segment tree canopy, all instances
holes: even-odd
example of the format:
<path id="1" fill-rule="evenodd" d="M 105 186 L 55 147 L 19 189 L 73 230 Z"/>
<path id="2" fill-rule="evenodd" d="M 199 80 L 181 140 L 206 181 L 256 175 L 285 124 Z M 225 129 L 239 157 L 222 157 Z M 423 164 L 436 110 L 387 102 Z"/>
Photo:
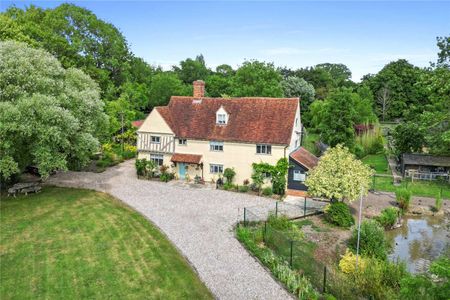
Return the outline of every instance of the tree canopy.
<path id="1" fill-rule="evenodd" d="M 370 184 L 370 177 L 373 171 L 359 160 L 345 147 L 338 145 L 336 147 L 328 149 L 319 161 L 318 165 L 310 171 L 306 180 L 306 184 L 308 187 L 308 193 L 313 196 L 322 197 L 329 199 L 352 201 L 358 199 L 361 194 L 366 195 Z"/>
<path id="2" fill-rule="evenodd" d="M 332 146 L 339 144 L 343 144 L 351 148 L 353 146 L 355 134 L 354 125 L 365 123 L 371 123 L 377 120 L 373 112 L 370 99 L 362 98 L 360 94 L 349 88 L 341 88 L 332 91 L 326 99 L 322 101 L 316 101 L 311 105 L 309 114 L 311 125 L 315 132 L 320 133 L 324 142 Z"/>
<path id="3" fill-rule="evenodd" d="M 40 174 L 45 177 L 53 170 L 60 169 L 66 169 L 71 164 L 78 163 L 82 165 L 88 162 L 90 155 L 98 149 L 100 136 L 106 133 L 101 130 L 107 128 L 107 115 L 103 112 L 104 105 L 100 98 L 100 92 L 97 84 L 80 70 L 73 68 L 64 69 L 55 57 L 43 50 L 31 48 L 23 43 L 7 41 L 0 43 L 0 170 L 2 179 L 7 179 L 30 165 L 36 165 L 39 169 Z"/>
<path id="4" fill-rule="evenodd" d="M 276 69 L 273 63 L 267 63 L 254 60 L 252 61 L 245 61 L 241 67 L 237 70 L 233 80 L 233 96 L 242 97 L 260 96 L 263 97 L 283 97 L 283 92 L 281 84 L 281 74 Z"/>

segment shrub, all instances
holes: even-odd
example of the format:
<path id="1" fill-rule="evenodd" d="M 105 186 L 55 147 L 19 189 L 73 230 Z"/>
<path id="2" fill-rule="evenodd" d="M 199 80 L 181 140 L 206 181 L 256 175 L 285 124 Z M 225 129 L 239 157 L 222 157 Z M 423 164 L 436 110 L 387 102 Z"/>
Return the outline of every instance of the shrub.
<path id="1" fill-rule="evenodd" d="M 383 228 L 374 220 L 366 220 L 361 223 L 360 238 L 360 254 L 365 256 L 374 257 L 383 260 L 387 259 L 387 244 L 386 242 Z M 352 233 L 352 235 L 349 241 L 349 247 L 356 253 L 358 231 L 356 226 Z"/>
<path id="2" fill-rule="evenodd" d="M 165 172 L 160 174 L 160 180 L 164 182 L 167 182 L 173 179 L 174 177 L 175 176 L 171 173 Z"/>
<path id="3" fill-rule="evenodd" d="M 250 183 L 249 179 L 246 179 L 243 181 L 243 185 L 247 186 L 247 185 L 251 184 Z"/>
<path id="4" fill-rule="evenodd" d="M 380 215 L 381 216 L 376 217 L 377 222 L 382 226 L 385 228 L 390 228 L 396 224 L 398 217 L 398 209 L 394 207 L 389 207 L 384 209 L 383 209 Z"/>
<path id="5" fill-rule="evenodd" d="M 233 183 L 227 182 L 223 184 L 223 189 L 226 190 L 231 190 L 235 188 L 235 185 L 231 184 Z"/>
<path id="6" fill-rule="evenodd" d="M 234 176 L 235 178 L 236 172 L 234 170 L 234 168 L 226 168 L 224 171 L 223 175 L 226 179 L 228 181 L 226 182 L 231 184 L 233 181 Z"/>
<path id="7" fill-rule="evenodd" d="M 348 249 L 346 249 L 346 251 L 339 262 L 339 267 L 343 273 L 348 274 L 352 274 L 356 272 L 356 255 Z M 367 268 L 368 261 L 369 260 L 360 256 L 358 258 L 358 271 L 362 271 Z"/>
<path id="8" fill-rule="evenodd" d="M 244 186 L 239 186 L 238 190 L 240 191 L 238 192 L 247 193 L 249 190 L 249 186 L 247 185 L 242 185 Z"/>
<path id="9" fill-rule="evenodd" d="M 410 204 L 411 198 L 411 191 L 405 188 L 399 188 L 401 189 L 397 189 L 395 193 L 396 197 L 396 200 L 400 208 L 404 212 L 408 210 Z"/>
<path id="10" fill-rule="evenodd" d="M 145 174 L 145 170 L 147 162 L 145 158 L 143 159 L 136 159 L 135 163 L 136 171 L 137 175 L 139 176 L 143 176 Z"/>
<path id="11" fill-rule="evenodd" d="M 407 274 L 405 263 L 397 264 L 387 261 L 383 261 L 373 258 L 362 258 L 362 259 L 367 261 L 365 268 L 359 269 L 358 267 L 358 272 L 349 275 L 349 280 L 352 281 L 355 288 L 355 294 L 360 295 L 359 298 L 370 299 L 397 299 L 397 296 L 402 278 Z M 360 255 L 358 262 L 361 257 Z"/>
<path id="12" fill-rule="evenodd" d="M 272 187 L 265 187 L 262 191 L 262 195 L 267 196 L 272 196 L 273 194 L 273 192 Z"/>
<path id="13" fill-rule="evenodd" d="M 254 192 L 259 192 L 260 188 L 257 184 L 253 183 L 252 182 L 249 186 L 251 191 L 252 190 Z"/>
<path id="14" fill-rule="evenodd" d="M 332 202 L 326 206 L 324 215 L 326 220 L 331 223 L 337 225 L 337 226 L 347 228 L 351 226 L 356 222 L 351 214 L 349 207 L 345 203 L 341 202 Z"/>
<path id="15" fill-rule="evenodd" d="M 436 211 L 440 211 L 442 207 L 443 201 L 441 194 L 440 194 L 436 197 L 435 202 L 435 207 Z"/>
<path id="16" fill-rule="evenodd" d="M 270 214 L 267 220 L 267 224 L 273 228 L 275 229 L 282 230 L 286 230 L 290 229 L 293 225 L 293 224 L 285 215 L 277 216 L 274 214 Z"/>

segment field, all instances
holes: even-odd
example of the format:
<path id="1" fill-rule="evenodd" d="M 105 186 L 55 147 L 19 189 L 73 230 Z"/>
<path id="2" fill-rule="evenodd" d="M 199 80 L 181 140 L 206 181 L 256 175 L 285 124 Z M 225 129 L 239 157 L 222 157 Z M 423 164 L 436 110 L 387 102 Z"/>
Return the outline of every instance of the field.
<path id="1" fill-rule="evenodd" d="M 0 202 L 1 215 L 0 232 L 1 282 L 0 299 L 130 299 L 212 299 L 210 292 L 199 279 L 188 263 L 158 229 L 141 215 L 106 194 L 81 189 L 45 188 L 40 194 L 7 199 L 4 195 Z"/>

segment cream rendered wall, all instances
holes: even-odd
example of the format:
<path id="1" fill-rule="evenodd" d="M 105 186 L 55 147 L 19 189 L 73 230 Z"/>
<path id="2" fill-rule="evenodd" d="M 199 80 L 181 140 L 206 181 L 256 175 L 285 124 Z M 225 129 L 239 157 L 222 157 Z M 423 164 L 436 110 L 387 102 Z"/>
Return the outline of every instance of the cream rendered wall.
<path id="1" fill-rule="evenodd" d="M 173 131 L 170 128 L 163 118 L 157 110 L 158 109 L 153 109 L 152 111 L 147 117 L 137 132 L 161 133 L 166 134 L 174 135 Z"/>
<path id="2" fill-rule="evenodd" d="M 301 121 L 300 109 L 300 105 L 298 105 L 297 108 L 293 126 L 293 129 L 290 142 L 289 149 L 287 153 L 288 154 L 289 154 L 296 150 L 300 145 L 301 132 L 302 128 Z M 298 143 L 296 148 L 295 146 L 295 141 L 298 140 Z M 298 120 L 297 125 L 296 127 L 295 119 L 296 120 Z"/>
<path id="3" fill-rule="evenodd" d="M 234 143 L 224 142 L 224 152 L 210 151 L 210 145 L 209 141 L 195 140 L 191 140 L 187 139 L 187 145 L 183 146 L 176 145 L 175 153 L 197 154 L 202 155 L 202 161 L 204 165 L 203 174 L 205 181 L 215 180 L 219 177 L 218 174 L 210 174 L 210 164 L 222 164 L 224 168 L 234 168 L 236 172 L 235 183 L 241 185 L 245 179 L 251 180 L 252 168 L 252 163 L 265 162 L 271 164 L 276 164 L 277 161 L 285 156 L 285 146 L 272 145 L 272 155 L 256 154 L 256 144 Z M 195 176 L 194 172 L 199 175 L 202 174 L 190 167 L 189 166 L 187 174 L 192 178 Z"/>

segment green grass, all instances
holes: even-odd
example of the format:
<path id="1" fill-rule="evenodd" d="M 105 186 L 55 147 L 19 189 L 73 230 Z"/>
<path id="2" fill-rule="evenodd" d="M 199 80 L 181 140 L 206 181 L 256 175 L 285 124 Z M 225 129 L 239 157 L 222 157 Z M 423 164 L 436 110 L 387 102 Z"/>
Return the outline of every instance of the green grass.
<path id="1" fill-rule="evenodd" d="M 386 157 L 383 153 L 379 153 L 381 154 L 369 155 L 368 155 L 363 158 L 362 157 L 362 162 L 367 165 L 368 165 L 375 170 L 376 174 L 390 174 L 389 166 Z"/>
<path id="2" fill-rule="evenodd" d="M 395 190 L 401 187 L 408 187 L 411 191 L 413 196 L 419 196 L 430 197 L 435 198 L 442 190 L 442 197 L 446 199 L 450 199 L 450 184 L 440 184 L 436 182 L 422 181 L 417 181 L 411 182 L 406 180 L 402 181 L 401 186 L 394 186 L 392 177 L 375 177 L 375 190 L 380 191 L 395 192 Z"/>
<path id="3" fill-rule="evenodd" d="M 212 299 L 212 295 L 200 280 L 187 262 L 159 230 L 141 215 L 106 194 L 86 190 L 58 188 L 45 188 L 40 194 L 11 198 L 2 197 L 0 204 L 0 239 L 1 279 L 0 299 L 176 299 Z"/>

